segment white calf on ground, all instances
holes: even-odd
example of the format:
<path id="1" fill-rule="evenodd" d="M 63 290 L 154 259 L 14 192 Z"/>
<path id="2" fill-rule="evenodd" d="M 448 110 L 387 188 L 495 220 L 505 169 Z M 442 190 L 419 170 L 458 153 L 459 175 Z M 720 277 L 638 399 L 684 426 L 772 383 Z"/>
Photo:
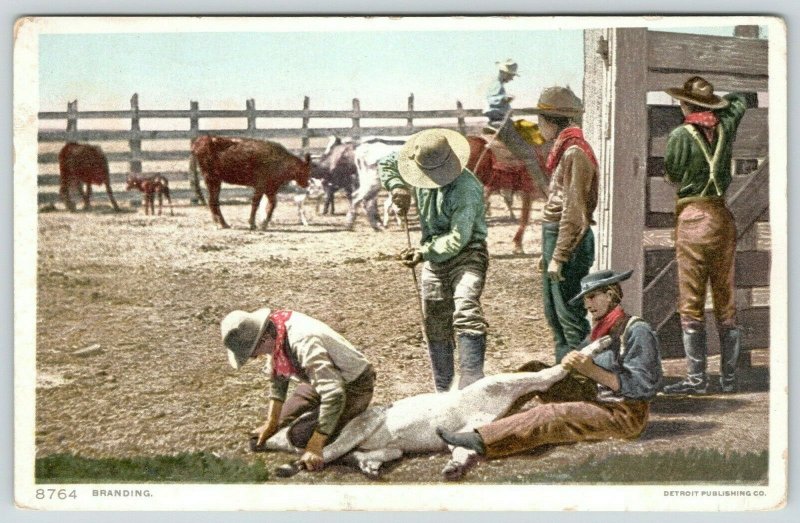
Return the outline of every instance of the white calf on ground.
<path id="1" fill-rule="evenodd" d="M 345 456 L 371 478 L 378 477 L 382 463 L 398 459 L 405 453 L 448 451 L 448 446 L 436 435 L 436 428 L 441 427 L 449 431 L 469 431 L 502 417 L 519 397 L 532 392 L 545 391 L 569 373 L 560 364 L 538 372 L 507 373 L 486 377 L 461 390 L 453 390 L 446 393 L 426 393 L 402 399 L 387 406 L 372 406 L 348 423 L 335 441 L 324 448 L 323 455 L 325 462 L 329 463 Z M 447 479 L 459 479 L 478 458 L 475 452 L 459 447 L 449 447 L 453 455 L 442 471 Z M 267 449 L 302 452 L 289 443 L 286 429 L 282 429 L 266 442 Z M 583 354 L 594 355 L 607 348 L 612 341 L 606 336 L 582 349 Z"/>

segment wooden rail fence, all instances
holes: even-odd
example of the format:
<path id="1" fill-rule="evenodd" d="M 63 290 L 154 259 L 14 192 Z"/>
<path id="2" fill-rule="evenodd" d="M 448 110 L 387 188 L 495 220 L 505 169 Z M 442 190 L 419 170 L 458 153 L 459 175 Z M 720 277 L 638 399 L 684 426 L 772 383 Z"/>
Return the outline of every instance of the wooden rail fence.
<path id="1" fill-rule="evenodd" d="M 209 134 L 270 140 L 282 143 L 292 152 L 299 155 L 307 152 L 317 157 L 324 150 L 323 140 L 333 135 L 357 140 L 369 136 L 406 136 L 427 128 L 442 127 L 456 129 L 464 133 L 474 132 L 483 122 L 482 109 L 465 109 L 460 101 L 456 101 L 456 108 L 443 110 L 417 110 L 414 106 L 414 94 L 408 96 L 407 110 L 362 110 L 359 99 L 353 99 L 351 110 L 326 110 L 310 109 L 310 97 L 304 97 L 302 110 L 257 109 L 255 99 L 247 99 L 245 110 L 200 110 L 198 102 L 191 100 L 189 110 L 141 110 L 137 93 L 130 100 L 130 110 L 103 111 L 79 111 L 77 101 L 69 102 L 66 112 L 43 111 L 38 114 L 39 121 L 65 121 L 65 129 L 40 128 L 38 135 L 40 150 L 38 157 L 39 164 L 57 172 L 58 152 L 53 150 L 54 145 L 69 142 L 85 142 L 102 145 L 107 142 L 128 142 L 127 151 L 104 151 L 110 163 L 125 162 L 127 168 L 123 171 L 112 169 L 112 184 L 123 184 L 128 173 L 145 174 L 163 173 L 170 181 L 187 181 L 191 140 L 201 135 Z M 58 175 L 53 173 L 41 173 L 38 178 L 40 188 L 39 203 L 53 202 L 58 198 L 52 187 L 58 184 Z M 149 130 L 142 128 L 142 120 L 185 119 L 186 129 Z M 82 129 L 80 123 L 87 120 L 111 120 L 130 123 L 129 129 Z M 246 121 L 246 128 L 203 128 L 202 123 L 213 120 L 234 118 Z M 297 119 L 299 127 L 258 127 L 259 119 Z M 160 170 L 143 168 L 147 162 L 175 162 L 186 161 L 186 169 Z M 176 147 L 165 150 L 148 150 L 144 143 L 164 140 L 174 141 Z M 398 120 L 397 125 L 381 126 L 364 125 L 364 120 Z M 325 126 L 324 120 L 349 119 L 352 124 L 348 127 Z M 535 114 L 535 109 L 514 110 L 517 115 Z M 317 122 L 322 120 L 323 126 L 312 126 L 312 121 Z M 40 151 L 49 145 L 49 151 Z M 421 125 L 420 120 L 429 121 Z"/>

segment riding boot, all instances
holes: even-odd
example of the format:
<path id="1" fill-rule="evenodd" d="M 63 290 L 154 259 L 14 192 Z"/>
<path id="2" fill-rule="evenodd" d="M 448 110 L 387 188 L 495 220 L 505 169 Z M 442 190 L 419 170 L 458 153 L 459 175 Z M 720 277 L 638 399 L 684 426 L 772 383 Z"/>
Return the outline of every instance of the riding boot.
<path id="1" fill-rule="evenodd" d="M 720 384 L 722 392 L 728 393 L 736 391 L 736 378 L 735 374 L 741 347 L 741 343 L 742 333 L 740 328 L 736 327 L 720 327 L 719 332 L 721 352 L 720 363 Z"/>
<path id="2" fill-rule="evenodd" d="M 486 341 L 486 334 L 471 334 L 463 333 L 458 336 L 460 353 L 459 389 L 462 389 L 485 376 L 483 371 Z"/>
<path id="3" fill-rule="evenodd" d="M 684 327 L 683 334 L 683 342 L 687 364 L 687 377 L 681 382 L 663 387 L 663 394 L 707 394 L 708 381 L 706 371 L 706 358 L 707 354 L 705 325 L 698 322 Z"/>
<path id="4" fill-rule="evenodd" d="M 437 392 L 447 392 L 452 384 L 454 373 L 454 346 L 451 340 L 443 341 L 428 341 L 428 349 L 432 367 L 435 388 Z"/>

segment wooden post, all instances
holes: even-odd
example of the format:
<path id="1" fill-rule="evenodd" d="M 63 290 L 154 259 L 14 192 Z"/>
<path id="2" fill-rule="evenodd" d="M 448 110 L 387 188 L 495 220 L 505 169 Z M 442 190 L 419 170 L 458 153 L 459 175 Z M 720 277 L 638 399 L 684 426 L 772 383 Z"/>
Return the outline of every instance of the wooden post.
<path id="1" fill-rule="evenodd" d="M 131 159 L 129 162 L 129 170 L 131 174 L 141 174 L 142 170 L 142 163 L 140 159 L 141 147 L 141 140 L 139 136 L 140 126 L 138 100 L 138 94 L 135 92 L 130 101 L 131 107 L 131 131 L 132 139 L 129 140 L 129 147 L 131 155 Z"/>
<path id="2" fill-rule="evenodd" d="M 414 95 L 415 94 L 411 93 L 408 98 L 408 115 L 406 123 L 406 128 L 409 135 L 414 133 L 414 128 L 413 122 L 414 108 Z"/>
<path id="3" fill-rule="evenodd" d="M 69 133 L 72 132 L 76 132 L 78 129 L 78 115 L 77 100 L 71 101 L 73 102 L 68 102 L 67 115 L 67 127 L 66 131 Z M 68 136 L 68 141 L 73 141 L 73 139 Z"/>
<path id="4" fill-rule="evenodd" d="M 190 131 L 192 131 L 192 137 L 196 138 L 199 133 L 199 105 L 197 101 L 190 101 Z"/>
<path id="5" fill-rule="evenodd" d="M 303 102 L 302 130 L 301 145 L 302 143 L 303 155 L 304 155 L 308 152 L 309 144 L 309 137 L 308 132 L 309 118 L 308 114 L 310 106 L 310 98 L 307 96 L 305 96 Z"/>
<path id="6" fill-rule="evenodd" d="M 610 67 L 615 78 L 610 90 L 609 106 L 611 131 L 612 137 L 603 153 L 607 153 L 609 161 L 602 166 L 609 170 L 603 173 L 607 184 L 604 196 L 607 200 L 601 207 L 608 206 L 609 214 L 607 237 L 609 247 L 607 260 L 601 260 L 600 268 L 609 268 L 620 271 L 633 269 L 633 274 L 626 286 L 623 301 L 625 309 L 630 314 L 643 315 L 643 287 L 645 267 L 644 262 L 643 237 L 646 216 L 647 198 L 648 121 L 646 100 L 647 78 L 647 30 L 643 28 L 610 29 L 608 42 Z"/>
<path id="7" fill-rule="evenodd" d="M 462 134 L 466 134 L 465 114 L 462 102 L 457 100 L 457 121 L 459 130 Z"/>
<path id="8" fill-rule="evenodd" d="M 256 129 L 255 100 L 251 98 L 246 100 L 247 126 L 247 131 L 253 133 Z"/>
<path id="9" fill-rule="evenodd" d="M 352 102 L 353 111 L 351 136 L 357 141 L 361 138 L 361 132 L 360 123 L 361 115 L 360 102 L 358 98 L 354 98 Z"/>
<path id="10" fill-rule="evenodd" d="M 734 27 L 734 36 L 738 37 L 747 38 L 751 38 L 755 39 L 759 37 L 759 29 L 758 25 L 740 25 Z"/>
<path id="11" fill-rule="evenodd" d="M 193 194 L 190 198 L 190 205 L 197 205 L 201 203 L 202 192 L 200 191 L 196 160 L 190 151 L 190 159 L 188 177 L 189 183 Z M 190 140 L 190 150 L 192 144 L 199 134 L 199 105 L 197 101 L 190 101 L 190 129 L 192 137 Z"/>
<path id="12" fill-rule="evenodd" d="M 607 268 L 611 265 L 609 236 L 611 228 L 611 181 L 612 171 L 610 167 L 611 161 L 609 150 L 611 142 L 611 124 L 609 113 L 612 96 L 611 91 L 613 83 L 608 51 L 609 29 L 592 29 L 584 31 L 584 68 L 583 103 L 585 111 L 583 117 L 582 126 L 585 137 L 595 151 L 599 164 L 598 204 L 595 214 L 596 225 L 593 229 L 595 236 L 595 270 L 600 267 Z"/>

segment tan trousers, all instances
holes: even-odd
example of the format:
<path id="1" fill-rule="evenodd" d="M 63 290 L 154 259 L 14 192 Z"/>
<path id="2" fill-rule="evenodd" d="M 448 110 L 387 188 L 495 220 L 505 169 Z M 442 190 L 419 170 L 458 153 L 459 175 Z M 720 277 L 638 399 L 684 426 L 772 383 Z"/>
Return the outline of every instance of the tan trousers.
<path id="1" fill-rule="evenodd" d="M 646 426 L 649 413 L 649 401 L 600 402 L 588 399 L 580 401 L 559 401 L 554 395 L 540 396 L 541 401 L 549 401 L 533 408 L 495 421 L 477 429 L 484 443 L 487 458 L 497 458 L 532 450 L 540 445 L 573 443 L 584 441 L 596 441 L 608 439 L 630 439 L 638 437 Z M 582 390 L 588 390 L 585 386 L 577 383 L 571 386 L 561 384 L 565 391 L 570 391 L 568 396 L 572 396 Z M 567 376 L 563 382 L 575 379 Z"/>
<path id="2" fill-rule="evenodd" d="M 303 382 L 298 384 L 293 393 L 284 404 L 281 410 L 279 421 L 279 427 L 291 425 L 288 434 L 289 441 L 298 448 L 304 448 L 316 428 L 319 415 L 320 397 L 314 388 L 309 383 Z M 371 364 L 361 375 L 352 382 L 345 384 L 345 404 L 333 434 L 329 435 L 329 442 L 333 441 L 346 424 L 365 410 L 369 406 L 373 393 L 376 374 Z"/>
<path id="3" fill-rule="evenodd" d="M 678 265 L 679 295 L 678 311 L 684 324 L 689 321 L 704 322 L 707 283 L 710 281 L 715 316 L 718 323 L 731 326 L 735 324 L 736 309 L 734 291 L 734 259 L 736 243 L 736 230 L 734 218 L 725 205 L 723 198 L 703 198 L 679 205 L 676 229 L 676 257 Z"/>

